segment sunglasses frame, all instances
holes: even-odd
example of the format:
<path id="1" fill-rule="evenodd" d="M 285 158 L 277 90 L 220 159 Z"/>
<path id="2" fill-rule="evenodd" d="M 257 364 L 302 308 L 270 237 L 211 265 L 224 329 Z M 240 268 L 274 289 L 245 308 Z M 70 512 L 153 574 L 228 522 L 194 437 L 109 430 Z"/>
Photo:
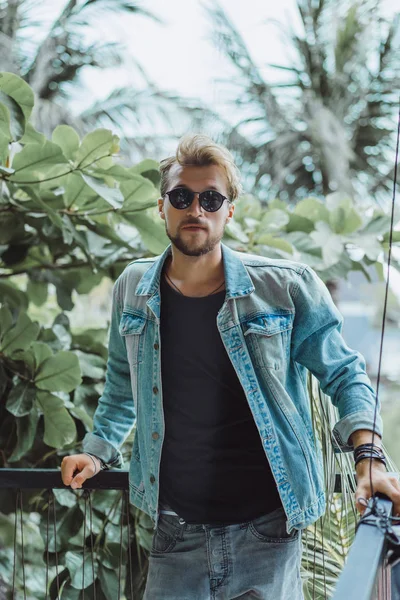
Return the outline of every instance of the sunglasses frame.
<path id="1" fill-rule="evenodd" d="M 200 204 L 205 211 L 209 212 L 217 212 L 222 206 L 225 200 L 231 201 L 216 190 L 205 190 L 202 192 L 195 192 L 185 187 L 179 187 L 179 186 L 165 193 L 168 197 L 173 207 L 179 210 L 183 210 L 189 207 L 192 203 L 196 194 L 198 194 Z M 202 197 L 205 193 L 210 191 L 215 192 L 221 196 L 222 200 L 220 206 L 215 210 L 208 210 L 203 203 L 203 199 Z M 176 207 L 171 201 L 170 194 L 176 190 L 183 190 L 187 192 L 191 198 L 187 206 L 181 207 Z"/>

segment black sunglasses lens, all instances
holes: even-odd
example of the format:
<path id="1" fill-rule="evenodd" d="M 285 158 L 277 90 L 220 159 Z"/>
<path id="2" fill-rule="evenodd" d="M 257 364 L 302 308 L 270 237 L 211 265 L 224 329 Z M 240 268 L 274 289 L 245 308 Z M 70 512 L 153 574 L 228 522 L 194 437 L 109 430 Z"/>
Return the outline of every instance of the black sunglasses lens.
<path id="1" fill-rule="evenodd" d="M 220 208 L 223 202 L 224 198 L 219 192 L 211 190 L 206 190 L 208 191 L 203 192 L 200 196 L 202 200 L 202 205 L 206 210 L 210 212 L 214 212 Z"/>
<path id="2" fill-rule="evenodd" d="M 188 190 L 184 188 L 177 188 L 169 192 L 169 198 L 171 203 L 174 208 L 181 209 L 187 208 L 189 205 L 194 194 Z"/>

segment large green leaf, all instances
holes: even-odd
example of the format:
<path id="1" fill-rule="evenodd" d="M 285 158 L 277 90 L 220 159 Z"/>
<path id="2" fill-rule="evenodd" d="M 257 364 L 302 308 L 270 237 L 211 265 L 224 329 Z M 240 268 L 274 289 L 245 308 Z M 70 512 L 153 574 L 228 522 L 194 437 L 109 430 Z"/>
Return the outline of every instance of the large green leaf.
<path id="1" fill-rule="evenodd" d="M 7 410 L 15 416 L 17 417 L 21 417 L 29 414 L 32 408 L 36 393 L 34 386 L 28 381 L 22 381 L 20 380 L 12 389 L 9 394 L 6 405 Z"/>
<path id="2" fill-rule="evenodd" d="M 344 248 L 343 239 L 332 231 L 328 224 L 323 221 L 320 221 L 315 224 L 315 231 L 310 233 L 310 238 L 322 249 L 323 265 L 324 268 L 328 268 L 338 262 L 343 252 Z"/>
<path id="3" fill-rule="evenodd" d="M 20 107 L 26 121 L 28 120 L 31 114 L 34 103 L 34 95 L 33 91 L 27 83 L 20 77 L 13 73 L 5 72 L 0 72 L 0 90 L 12 98 Z"/>
<path id="4" fill-rule="evenodd" d="M 165 232 L 165 227 L 164 223 L 160 218 L 160 223 L 156 223 L 151 217 L 143 213 L 139 214 L 135 213 L 136 214 L 127 214 L 123 215 L 124 219 L 133 224 L 137 228 L 140 233 L 143 243 L 153 254 L 157 255 L 163 252 L 169 243 L 169 240 Z"/>
<path id="5" fill-rule="evenodd" d="M 85 352 L 81 352 L 80 350 L 76 350 L 75 353 L 78 356 L 82 374 L 83 377 L 88 377 L 94 379 L 100 379 L 103 377 L 106 367 L 106 363 L 102 357 L 92 354 Z"/>
<path id="6" fill-rule="evenodd" d="M 66 445 L 70 444 L 76 440 L 77 432 L 75 423 L 65 407 L 62 399 L 50 393 L 38 391 L 35 400 L 38 407 L 43 412 L 44 418 L 44 442 L 49 446 L 56 448 L 62 448 Z"/>
<path id="7" fill-rule="evenodd" d="M 60 391 L 69 392 L 76 388 L 82 381 L 78 357 L 72 352 L 66 351 L 62 351 L 44 360 L 37 371 L 35 379 L 35 384 L 40 390 L 55 391 Z"/>
<path id="8" fill-rule="evenodd" d="M 26 182 L 30 184 L 33 182 L 39 182 L 46 179 L 47 169 L 54 165 L 61 165 L 65 164 L 65 172 L 68 172 L 68 161 L 64 156 L 60 147 L 56 144 L 47 140 L 43 145 L 37 144 L 29 144 L 24 147 L 21 152 L 16 154 L 13 161 L 13 166 L 15 173 L 10 177 L 10 181 L 17 183 L 21 183 Z"/>
<path id="9" fill-rule="evenodd" d="M 291 244 L 286 240 L 282 238 L 275 237 L 271 234 L 264 233 L 255 238 L 255 243 L 268 246 L 279 249 L 288 254 L 293 254 L 293 248 Z"/>
<path id="10" fill-rule="evenodd" d="M 118 141 L 118 137 L 111 132 L 113 131 L 106 129 L 97 129 L 84 137 L 75 157 L 75 163 L 78 168 L 83 169 L 98 162 L 100 158 L 114 154 L 119 151 Z"/>
<path id="11" fill-rule="evenodd" d="M 68 548 L 70 538 L 77 534 L 81 529 L 82 523 L 83 525 L 84 516 L 78 504 L 74 504 L 76 505 L 70 508 L 62 507 L 57 507 L 55 523 L 51 525 L 47 532 L 47 523 L 45 519 L 42 519 L 39 526 L 41 535 L 46 544 L 46 542 L 48 537 L 48 548 L 49 552 L 65 550 Z M 61 473 L 60 475 L 60 482 L 61 480 Z"/>
<path id="12" fill-rule="evenodd" d="M 104 564 L 101 564 L 98 574 L 102 590 L 107 598 L 118 598 L 119 584 L 118 570 L 114 569 L 107 568 Z M 125 562 L 123 565 L 127 564 Z"/>
<path id="13" fill-rule="evenodd" d="M 124 197 L 121 191 L 117 188 L 111 188 L 102 181 L 92 176 L 82 172 L 82 177 L 86 184 L 102 198 L 107 202 L 114 208 L 121 208 L 124 203 Z"/>
<path id="14" fill-rule="evenodd" d="M 304 199 L 297 203 L 294 210 L 294 214 L 304 217 L 314 222 L 321 221 L 329 222 L 329 212 L 325 205 L 322 201 L 317 198 L 311 197 Z"/>
<path id="15" fill-rule="evenodd" d="M 6 282 L 0 281 L 0 298 L 2 303 L 7 305 L 12 308 L 27 310 L 29 303 L 29 301 L 26 293 L 18 289 L 16 285 L 10 280 Z"/>
<path id="16" fill-rule="evenodd" d="M 13 98 L 4 93 L 0 90 L 0 127 L 3 134 L 9 136 L 9 141 L 14 142 L 18 140 L 23 136 L 25 128 L 25 118 L 21 108 Z"/>
<path id="17" fill-rule="evenodd" d="M 155 205 L 159 194 L 158 190 L 154 186 L 151 181 L 137 174 L 131 173 L 130 179 L 126 179 L 121 182 L 120 188 L 124 198 L 123 211 L 138 209 L 151 205 Z"/>
<path id="18" fill-rule="evenodd" d="M 287 212 L 279 209 L 272 209 L 266 211 L 263 216 L 260 223 L 259 227 L 259 231 L 267 233 L 269 232 L 274 233 L 272 232 L 280 231 L 285 228 L 289 221 L 290 217 Z"/>
<path id="19" fill-rule="evenodd" d="M 16 323 L 1 335 L 0 342 L 0 351 L 1 351 L 8 356 L 12 357 L 13 352 L 16 350 L 26 350 L 37 338 L 40 328 L 39 324 L 31 321 L 31 320 L 26 313 L 20 312 Z"/>
<path id="20" fill-rule="evenodd" d="M 33 406 L 31 411 L 26 415 L 16 419 L 17 438 L 17 442 L 12 453 L 8 458 L 8 462 L 12 463 L 21 459 L 31 448 L 34 442 L 38 423 L 40 415 L 35 406 Z"/>
<path id="21" fill-rule="evenodd" d="M 26 291 L 30 302 L 31 302 L 38 307 L 43 306 L 46 301 L 48 297 L 48 283 L 44 281 L 34 281 L 33 279 L 29 279 L 27 283 Z"/>
<path id="22" fill-rule="evenodd" d="M 61 229 L 63 228 L 63 221 L 61 217 L 56 210 L 41 198 L 39 194 L 38 195 L 34 189 L 31 186 L 26 189 L 28 193 L 32 199 L 32 201 L 43 209 L 48 215 L 50 219 L 54 225 Z"/>
<path id="23" fill-rule="evenodd" d="M 72 161 L 74 160 L 77 152 L 80 145 L 80 139 L 78 133 L 72 127 L 65 125 L 59 125 L 53 132 L 52 137 L 52 141 L 56 144 L 61 147 L 63 153 L 66 158 Z"/>
<path id="24" fill-rule="evenodd" d="M 96 580 L 98 568 L 98 564 L 96 560 L 94 560 L 94 569 L 92 566 L 92 560 L 89 552 L 86 552 L 84 562 L 83 559 L 83 555 L 70 551 L 69 550 L 66 554 L 65 564 L 69 571 L 71 579 L 71 585 L 75 588 L 80 590 L 86 588 L 93 583 L 93 569 L 94 571 L 94 577 Z"/>

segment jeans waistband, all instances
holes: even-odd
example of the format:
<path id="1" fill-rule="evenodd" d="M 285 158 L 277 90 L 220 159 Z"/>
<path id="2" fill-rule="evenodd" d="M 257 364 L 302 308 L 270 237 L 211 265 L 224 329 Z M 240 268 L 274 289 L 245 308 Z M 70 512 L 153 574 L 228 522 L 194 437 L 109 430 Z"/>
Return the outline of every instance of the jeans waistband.
<path id="1" fill-rule="evenodd" d="M 176 512 L 172 510 L 172 509 L 168 504 L 164 503 L 160 503 L 160 511 L 158 512 L 165 514 L 169 514 L 175 516 L 179 516 Z"/>

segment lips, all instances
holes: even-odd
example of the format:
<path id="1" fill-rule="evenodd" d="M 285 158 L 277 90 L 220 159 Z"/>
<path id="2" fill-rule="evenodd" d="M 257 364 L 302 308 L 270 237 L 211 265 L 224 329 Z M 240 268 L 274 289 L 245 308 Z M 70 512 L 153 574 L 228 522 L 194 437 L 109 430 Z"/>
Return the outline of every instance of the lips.
<path id="1" fill-rule="evenodd" d="M 206 228 L 199 226 L 187 226 L 182 229 L 200 229 L 204 230 Z"/>

